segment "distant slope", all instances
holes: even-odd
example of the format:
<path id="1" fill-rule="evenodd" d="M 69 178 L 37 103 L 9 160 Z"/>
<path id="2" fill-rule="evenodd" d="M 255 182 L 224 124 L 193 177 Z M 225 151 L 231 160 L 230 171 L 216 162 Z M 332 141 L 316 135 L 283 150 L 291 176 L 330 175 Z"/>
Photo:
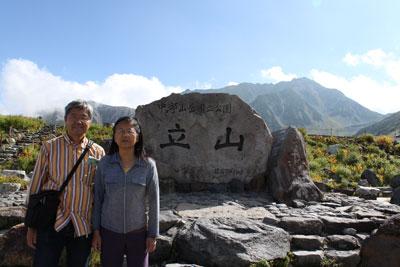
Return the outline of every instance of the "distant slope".
<path id="1" fill-rule="evenodd" d="M 357 135 L 368 133 L 375 135 L 389 135 L 396 134 L 400 133 L 400 110 L 399 112 L 388 115 L 390 116 L 385 116 L 382 120 L 361 129 L 357 132 Z"/>
<path id="2" fill-rule="evenodd" d="M 234 86 L 230 86 L 218 89 L 200 90 L 194 90 L 201 93 L 216 92 L 235 94 L 240 97 L 257 111 L 264 119 L 273 131 L 289 126 L 307 128 L 309 132 L 318 133 L 328 133 L 332 132 L 342 135 L 349 135 L 353 134 L 362 127 L 380 120 L 383 116 L 364 107 L 352 100 L 348 98 L 338 90 L 326 88 L 315 82 L 306 78 L 301 78 L 286 82 L 282 82 L 275 84 L 258 84 L 244 83 Z"/>
<path id="3" fill-rule="evenodd" d="M 119 117 L 133 115 L 135 114 L 135 110 L 133 108 L 117 106 L 112 106 L 99 103 L 92 101 L 87 101 L 92 105 L 93 109 L 93 122 L 101 124 L 108 123 L 114 123 Z M 62 124 L 64 120 L 64 111 L 60 109 L 49 111 L 43 111 L 39 114 L 47 123 L 52 124 Z"/>

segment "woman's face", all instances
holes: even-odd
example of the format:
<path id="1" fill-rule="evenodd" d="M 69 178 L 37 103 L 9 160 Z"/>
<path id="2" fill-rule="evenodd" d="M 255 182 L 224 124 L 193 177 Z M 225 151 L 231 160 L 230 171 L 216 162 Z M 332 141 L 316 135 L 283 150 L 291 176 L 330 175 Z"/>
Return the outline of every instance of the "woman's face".
<path id="1" fill-rule="evenodd" d="M 134 148 L 134 145 L 137 143 L 138 139 L 138 135 L 136 131 L 133 126 L 132 122 L 127 121 L 123 121 L 119 123 L 118 123 L 116 127 L 115 126 L 114 140 L 120 149 L 123 149 Z"/>

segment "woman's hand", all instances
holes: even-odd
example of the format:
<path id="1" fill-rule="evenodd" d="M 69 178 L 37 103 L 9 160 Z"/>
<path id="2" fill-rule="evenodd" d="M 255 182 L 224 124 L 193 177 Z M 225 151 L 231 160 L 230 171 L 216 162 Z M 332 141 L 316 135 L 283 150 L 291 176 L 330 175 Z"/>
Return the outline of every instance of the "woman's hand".
<path id="1" fill-rule="evenodd" d="M 156 247 L 156 238 L 154 238 L 148 237 L 146 240 L 146 251 L 147 253 L 151 253 L 155 251 Z"/>
<path id="2" fill-rule="evenodd" d="M 37 233 L 36 229 L 28 227 L 26 239 L 27 239 L 27 245 L 32 248 L 35 249 L 36 247 Z"/>
<path id="3" fill-rule="evenodd" d="M 93 249 L 97 250 L 95 251 L 100 251 L 101 249 L 101 237 L 100 232 L 99 230 L 95 230 L 93 234 L 92 245 Z"/>

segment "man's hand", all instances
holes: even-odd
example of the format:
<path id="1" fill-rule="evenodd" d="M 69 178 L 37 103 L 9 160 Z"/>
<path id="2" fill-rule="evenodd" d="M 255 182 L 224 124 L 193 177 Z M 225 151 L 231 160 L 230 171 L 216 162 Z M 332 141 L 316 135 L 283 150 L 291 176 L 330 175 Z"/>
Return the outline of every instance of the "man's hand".
<path id="1" fill-rule="evenodd" d="M 146 252 L 151 253 L 155 251 L 156 247 L 156 239 L 154 238 L 148 237 L 146 240 Z"/>
<path id="2" fill-rule="evenodd" d="M 100 232 L 99 230 L 95 230 L 93 235 L 92 244 L 93 249 L 97 250 L 95 251 L 100 251 L 101 249 L 101 237 Z"/>
<path id="3" fill-rule="evenodd" d="M 36 249 L 37 232 L 36 229 L 28 227 L 26 239 L 27 239 L 27 245 L 32 248 L 35 249 Z"/>

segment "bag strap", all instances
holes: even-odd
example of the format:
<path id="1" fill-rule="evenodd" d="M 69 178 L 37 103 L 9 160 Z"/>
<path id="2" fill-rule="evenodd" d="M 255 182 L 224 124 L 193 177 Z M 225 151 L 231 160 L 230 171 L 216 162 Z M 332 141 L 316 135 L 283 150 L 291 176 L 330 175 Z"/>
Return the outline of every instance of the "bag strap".
<path id="1" fill-rule="evenodd" d="M 59 193 L 61 193 L 65 188 L 71 179 L 73 175 L 82 161 L 86 154 L 93 144 L 94 143 L 90 140 L 89 140 L 87 145 L 82 153 L 73 167 L 69 173 L 66 179 L 63 183 L 59 190 Z"/>

